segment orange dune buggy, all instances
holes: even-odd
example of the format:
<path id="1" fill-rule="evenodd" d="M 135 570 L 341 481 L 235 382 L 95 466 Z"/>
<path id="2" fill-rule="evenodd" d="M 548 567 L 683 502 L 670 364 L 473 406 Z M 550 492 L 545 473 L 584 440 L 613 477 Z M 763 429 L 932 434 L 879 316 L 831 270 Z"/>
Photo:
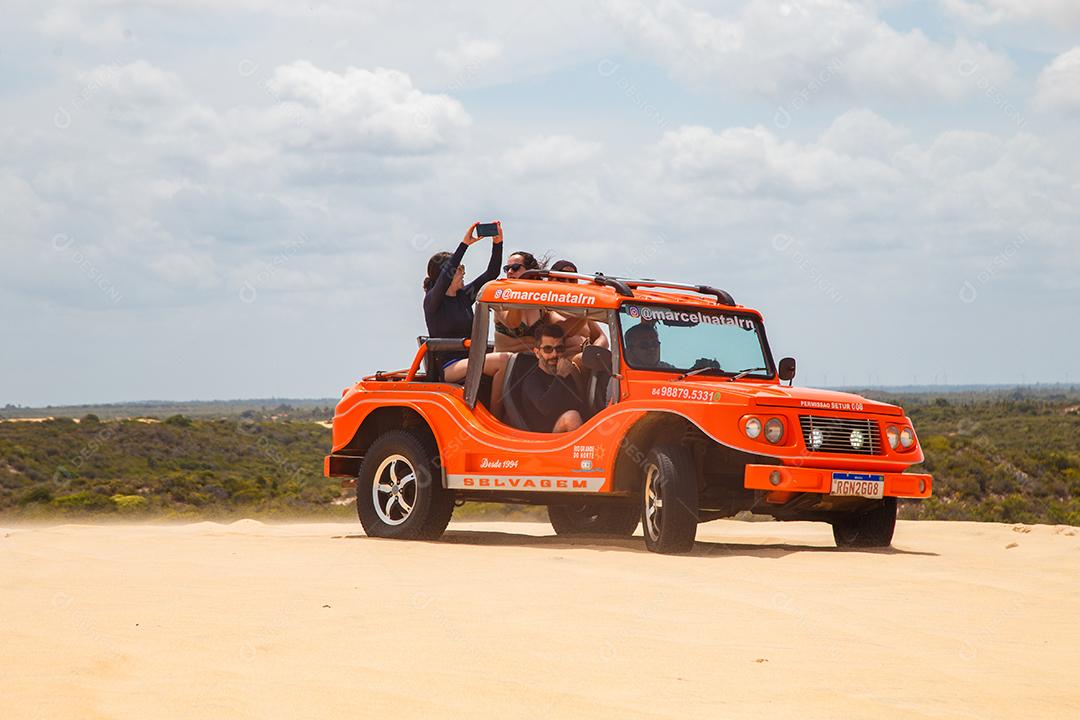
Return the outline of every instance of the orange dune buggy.
<path id="1" fill-rule="evenodd" d="M 409 369 L 372 374 L 344 391 L 333 420 L 333 450 L 325 459 L 324 474 L 355 483 L 359 518 L 369 536 L 431 540 L 443 534 L 456 503 L 471 501 L 544 504 L 559 535 L 631 536 L 641 522 L 646 546 L 656 552 L 679 553 L 692 549 L 698 523 L 747 511 L 780 519 L 830 522 L 838 546 L 878 547 L 892 544 L 897 498 L 927 498 L 931 492 L 931 476 L 904 472 L 923 458 L 912 424 L 900 408 L 846 393 L 792 387 L 796 361 L 788 357 L 775 364 L 759 312 L 736 304 L 727 292 L 706 286 L 534 270 L 521 279 L 490 281 L 478 297 L 472 336 L 467 340 L 424 338 Z M 512 355 L 504 376 L 502 417 L 489 413 L 490 380 L 481 373 L 494 311 L 527 307 L 556 311 L 562 316 L 600 323 L 610 337 L 610 348 L 587 346 L 580 357 L 584 424 L 575 431 L 559 434 L 532 432 L 521 412 L 521 378 L 536 367 L 533 354 Z M 440 354 L 468 348 L 470 364 L 463 386 L 442 380 Z"/>

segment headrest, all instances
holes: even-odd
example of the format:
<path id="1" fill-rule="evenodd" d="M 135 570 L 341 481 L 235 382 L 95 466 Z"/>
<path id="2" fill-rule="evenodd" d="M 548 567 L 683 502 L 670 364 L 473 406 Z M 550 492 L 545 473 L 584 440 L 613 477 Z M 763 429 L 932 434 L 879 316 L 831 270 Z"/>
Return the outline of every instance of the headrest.
<path id="1" fill-rule="evenodd" d="M 585 348 L 582 353 L 582 365 L 587 369 L 596 372 L 603 372 L 611 374 L 612 370 L 612 354 L 610 349 L 591 345 Z"/>

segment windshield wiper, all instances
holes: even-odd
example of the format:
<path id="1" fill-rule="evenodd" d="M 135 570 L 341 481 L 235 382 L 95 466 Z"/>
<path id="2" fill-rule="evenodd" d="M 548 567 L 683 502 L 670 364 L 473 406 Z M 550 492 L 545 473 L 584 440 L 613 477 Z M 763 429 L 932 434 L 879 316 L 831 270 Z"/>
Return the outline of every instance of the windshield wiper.
<path id="1" fill-rule="evenodd" d="M 742 370 L 737 373 L 729 379 L 733 382 L 742 378 L 754 372 L 761 371 L 767 371 L 769 368 L 761 367 L 749 368 L 751 369 Z"/>
<path id="2" fill-rule="evenodd" d="M 709 371 L 723 372 L 721 368 L 712 366 L 705 366 L 685 372 L 676 378 L 676 382 L 682 380 L 691 376 L 700 374 Z"/>

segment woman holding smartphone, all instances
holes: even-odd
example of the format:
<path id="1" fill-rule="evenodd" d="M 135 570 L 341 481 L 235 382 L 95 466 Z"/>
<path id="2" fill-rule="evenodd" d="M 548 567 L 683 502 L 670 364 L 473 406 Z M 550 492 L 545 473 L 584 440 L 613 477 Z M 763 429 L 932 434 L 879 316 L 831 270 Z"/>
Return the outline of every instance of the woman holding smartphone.
<path id="1" fill-rule="evenodd" d="M 465 266 L 461 262 L 468 247 L 482 238 L 476 233 L 479 223 L 472 224 L 453 254 L 446 252 L 437 253 L 430 258 L 424 283 L 425 295 L 423 306 L 429 337 L 446 338 L 469 338 L 472 334 L 474 313 L 473 308 L 480 290 L 484 284 L 498 277 L 502 261 L 502 223 L 496 222 L 490 259 L 486 271 L 470 282 L 464 283 Z M 483 372 L 493 378 L 491 408 L 492 414 L 499 415 L 501 409 L 502 377 L 509 357 L 507 353 L 494 352 L 486 355 Z M 461 382 L 468 371 L 468 351 L 464 351 L 448 354 L 443 359 L 443 377 L 449 382 Z"/>

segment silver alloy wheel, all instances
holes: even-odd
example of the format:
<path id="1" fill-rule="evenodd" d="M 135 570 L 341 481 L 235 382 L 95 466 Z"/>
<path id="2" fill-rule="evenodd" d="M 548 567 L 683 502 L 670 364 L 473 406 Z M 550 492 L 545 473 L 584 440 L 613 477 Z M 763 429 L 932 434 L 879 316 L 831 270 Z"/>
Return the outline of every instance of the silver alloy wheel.
<path id="1" fill-rule="evenodd" d="M 380 520 L 388 525 L 395 526 L 404 523 L 410 515 L 416 500 L 417 488 L 415 471 L 408 460 L 399 453 L 385 458 L 376 471 L 372 491 L 372 497 L 375 510 Z"/>
<path id="2" fill-rule="evenodd" d="M 646 470 L 644 493 L 644 522 L 645 530 L 653 541 L 659 540 L 662 517 L 663 500 L 659 492 L 658 485 L 660 470 L 657 465 L 651 464 Z"/>

